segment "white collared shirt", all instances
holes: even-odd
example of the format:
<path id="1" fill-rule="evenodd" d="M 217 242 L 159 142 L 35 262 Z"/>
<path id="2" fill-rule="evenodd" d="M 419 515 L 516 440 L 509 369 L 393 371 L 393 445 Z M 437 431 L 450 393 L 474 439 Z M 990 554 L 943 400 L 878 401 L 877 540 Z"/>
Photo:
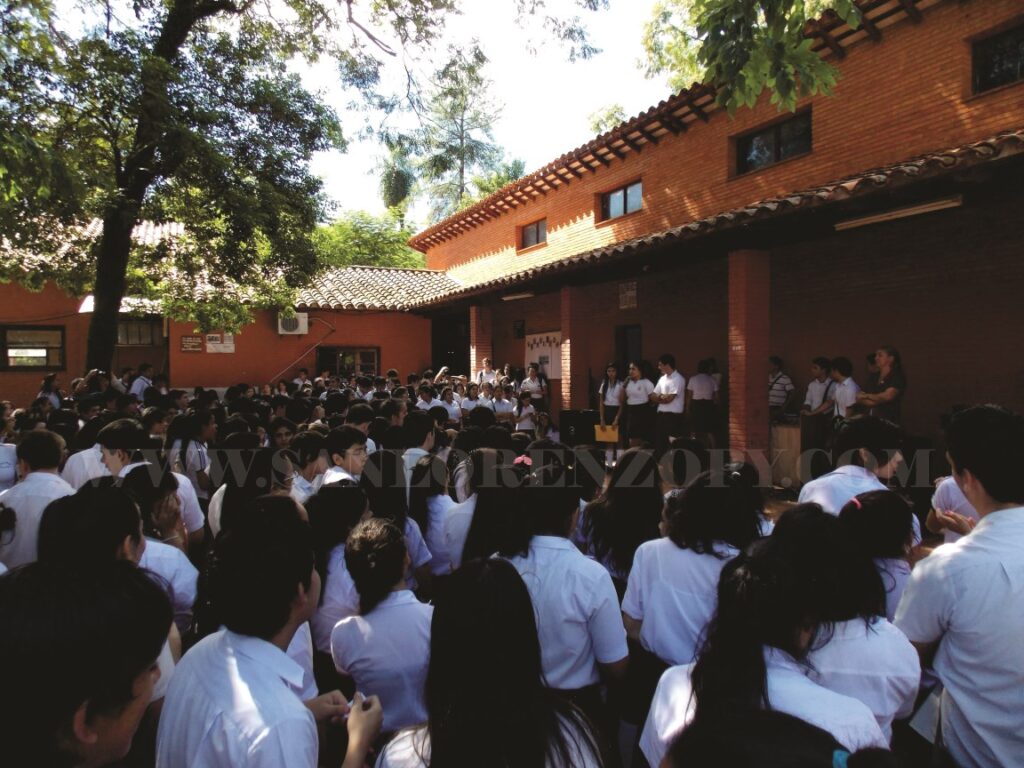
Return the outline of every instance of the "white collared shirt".
<path id="1" fill-rule="evenodd" d="M 586 557 L 566 538 L 554 536 L 534 536 L 530 542 L 528 555 L 509 558 L 521 575 L 530 593 L 535 609 L 542 656 L 542 666 L 548 687 L 564 690 L 576 690 L 600 682 L 598 663 L 607 664 L 618 662 L 629 654 L 616 591 L 608 571 L 600 564 Z"/>
<path id="2" fill-rule="evenodd" d="M 140 375 L 134 379 L 128 392 L 128 394 L 135 395 L 141 404 L 146 389 L 152 386 L 152 381 L 147 377 Z"/>
<path id="3" fill-rule="evenodd" d="M 846 379 L 836 385 L 833 392 L 833 398 L 835 402 L 835 415 L 844 418 L 848 415 L 848 408 L 856 403 L 857 394 L 860 392 L 860 387 L 851 377 L 847 377 Z"/>
<path id="4" fill-rule="evenodd" d="M 227 489 L 227 485 L 221 485 L 214 493 L 210 499 L 207 511 L 207 520 L 212 534 L 214 538 L 219 535 L 221 524 L 221 517 L 223 509 L 223 504 Z"/>
<path id="5" fill-rule="evenodd" d="M 896 610 L 911 575 L 911 566 L 905 558 L 875 558 L 873 562 L 882 580 L 886 593 L 886 616 L 890 622 L 894 621 Z"/>
<path id="6" fill-rule="evenodd" d="M 851 465 L 846 465 L 806 483 L 802 488 L 799 495 L 799 503 L 817 503 L 827 512 L 833 515 L 838 515 L 846 504 L 855 497 L 863 493 L 888 489 L 873 473 L 862 467 Z M 913 542 L 915 546 L 922 541 L 920 523 L 916 515 L 912 515 Z"/>
<path id="7" fill-rule="evenodd" d="M 186 476 L 180 473 L 172 472 L 178 484 L 177 493 L 181 516 L 187 532 L 190 534 L 203 529 L 205 520 L 192 484 Z M 151 465 L 147 460 L 126 465 L 120 471 L 118 477 L 125 478 L 130 472 L 138 467 Z"/>
<path id="8" fill-rule="evenodd" d="M 967 499 L 953 477 L 946 477 L 938 484 L 932 498 L 931 505 L 932 509 L 943 511 L 952 511 L 974 520 L 979 521 L 980 517 L 977 512 Z M 963 537 L 961 535 L 946 528 L 943 532 L 945 543 L 952 543 Z"/>
<path id="9" fill-rule="evenodd" d="M 318 696 L 318 689 L 314 674 L 314 653 L 310 621 L 301 623 L 292 638 L 286 652 L 287 656 L 302 668 L 302 679 L 298 692 L 300 698 L 304 703 Z"/>
<path id="10" fill-rule="evenodd" d="M 532 400 L 538 400 L 542 398 L 543 383 L 539 378 L 532 380 L 527 377 L 520 383 L 520 392 L 530 392 Z"/>
<path id="11" fill-rule="evenodd" d="M 88 449 L 76 452 L 68 458 L 61 473 L 61 477 L 76 491 L 91 480 L 110 475 L 109 471 L 102 460 L 102 447 L 97 443 Z"/>
<path id="12" fill-rule="evenodd" d="M 654 388 L 654 392 L 659 395 L 668 395 L 672 394 L 677 396 L 671 402 L 658 404 L 657 409 L 658 413 L 683 413 L 685 401 L 684 395 L 686 388 L 686 379 L 677 370 L 667 374 L 663 374 Z"/>
<path id="13" fill-rule="evenodd" d="M 869 627 L 860 617 L 852 620 L 835 624 L 831 637 L 824 646 L 809 653 L 810 679 L 829 690 L 858 699 L 870 708 L 887 741 L 891 741 L 893 720 L 908 717 L 912 713 L 921 678 L 921 668 L 918 653 L 904 635 L 886 619 L 878 618 Z"/>
<path id="14" fill-rule="evenodd" d="M 492 399 L 491 404 L 493 409 L 496 414 L 509 414 L 514 412 L 515 404 L 511 401 L 504 397 L 501 399 Z"/>
<path id="15" fill-rule="evenodd" d="M 359 595 L 352 578 L 347 569 L 345 558 L 345 546 L 343 542 L 330 551 L 328 558 L 326 577 L 323 581 L 322 600 L 310 622 L 312 630 L 314 644 L 318 650 L 327 653 L 331 653 L 331 634 L 336 624 L 346 617 L 359 615 Z"/>
<path id="16" fill-rule="evenodd" d="M 832 399 L 835 387 L 833 381 L 827 377 L 823 382 L 816 379 L 811 380 L 808 385 L 804 404 L 808 406 L 811 410 L 815 410 L 824 404 L 826 398 Z"/>
<path id="17" fill-rule="evenodd" d="M 941 703 L 943 741 L 959 766 L 1017 766 L 1024 754 L 1024 506 L 986 514 L 970 534 L 951 544 L 942 545 L 915 566 L 896 615 L 895 625 L 914 643 L 939 643 L 932 667 L 944 686 Z"/>
<path id="18" fill-rule="evenodd" d="M 454 401 L 451 404 L 446 401 L 442 401 L 441 404 L 446 410 L 448 412 L 449 420 L 454 421 L 460 421 L 462 417 L 462 412 L 459 403 Z"/>
<path id="19" fill-rule="evenodd" d="M 427 530 L 424 537 L 426 545 L 431 554 L 431 573 L 435 575 L 441 575 L 449 573 L 451 569 L 451 560 L 447 547 L 445 535 L 445 524 L 450 512 L 457 506 L 453 499 L 448 494 L 438 494 L 427 498 L 426 504 L 428 513 Z"/>
<path id="20" fill-rule="evenodd" d="M 138 566 L 151 571 L 161 577 L 165 590 L 173 608 L 175 624 L 183 634 L 190 626 L 197 594 L 198 571 L 181 549 L 147 537 L 146 544 Z"/>
<path id="21" fill-rule="evenodd" d="M 367 696 L 378 695 L 384 712 L 383 731 L 390 731 L 426 722 L 427 718 L 424 691 L 430 652 L 430 632 L 433 608 L 418 601 L 410 590 L 394 591 L 366 615 L 345 618 L 336 625 L 331 636 L 331 654 L 338 670 L 353 677 L 358 690 Z"/>
<path id="22" fill-rule="evenodd" d="M 771 709 L 794 716 L 827 731 L 850 752 L 871 747 L 887 749 L 888 744 L 869 708 L 858 700 L 829 690 L 815 683 L 807 677 L 806 668 L 800 665 L 788 654 L 778 649 L 765 647 L 767 693 Z M 673 739 L 694 717 L 696 706 L 690 677 L 694 664 L 668 668 L 659 681 L 640 740 L 640 748 L 651 766 L 660 766 Z"/>
<path id="23" fill-rule="evenodd" d="M 168 452 L 167 459 L 169 464 L 173 466 L 176 464 L 182 468 L 184 474 L 192 485 L 198 498 L 203 499 L 209 499 L 209 492 L 199 487 L 198 472 L 208 473 L 210 462 L 207 448 L 205 444 L 196 440 L 190 441 L 183 457 L 181 453 L 182 440 L 176 440 Z"/>
<path id="24" fill-rule="evenodd" d="M 649 395 L 654 392 L 654 385 L 645 377 L 635 381 L 631 379 L 626 384 L 626 405 L 641 405 L 649 402 Z"/>
<path id="25" fill-rule="evenodd" d="M 533 418 L 536 412 L 535 408 L 531 403 L 522 408 L 519 413 L 515 418 L 516 424 L 516 430 L 521 431 L 535 430 L 535 423 Z"/>
<path id="26" fill-rule="evenodd" d="M 605 406 L 613 406 L 618 407 L 623 393 L 624 384 L 621 380 L 617 380 L 614 384 L 609 385 L 608 380 L 604 379 L 599 387 L 598 393 L 601 397 Z"/>
<path id="27" fill-rule="evenodd" d="M 0 502 L 15 511 L 17 519 L 11 543 L 0 544 L 0 560 L 9 568 L 36 561 L 38 557 L 38 536 L 41 519 L 46 508 L 52 501 L 73 494 L 74 490 L 56 472 L 34 471 L 28 474 L 17 484 L 0 494 Z"/>
<path id="28" fill-rule="evenodd" d="M 419 410 L 428 411 L 432 408 L 437 407 L 444 407 L 444 402 L 434 397 L 430 402 L 426 402 L 419 398 L 414 406 Z"/>
<path id="29" fill-rule="evenodd" d="M 447 512 L 444 525 L 444 536 L 445 546 L 451 565 L 451 570 L 455 570 L 461 565 L 463 552 L 475 510 L 477 496 L 474 492 L 466 500 L 451 507 Z"/>
<path id="30" fill-rule="evenodd" d="M 642 622 L 640 640 L 642 646 L 669 664 L 687 664 L 693 661 L 703 632 L 717 605 L 717 590 L 720 573 L 725 564 L 738 554 L 737 550 L 724 543 L 716 544 L 716 551 L 722 558 L 709 554 L 699 554 L 690 549 L 680 548 L 667 537 L 645 542 L 637 549 L 622 605 L 623 613 Z"/>
<path id="31" fill-rule="evenodd" d="M 430 452 L 420 447 L 412 447 L 405 450 L 402 456 L 406 487 L 407 504 L 411 497 L 411 477 L 417 462 L 422 458 L 430 455 Z"/>
<path id="32" fill-rule="evenodd" d="M 156 768 L 315 768 L 318 760 L 318 735 L 313 715 L 300 699 L 303 669 L 277 647 L 262 639 L 221 630 L 202 640 L 185 654 L 177 667 L 165 698 L 158 729 Z"/>
<path id="33" fill-rule="evenodd" d="M 432 554 L 426 544 L 418 523 L 410 517 L 406 517 L 404 532 L 407 549 L 411 562 L 411 567 L 406 579 L 409 589 L 414 590 L 417 585 L 412 571 L 431 562 Z"/>
<path id="34" fill-rule="evenodd" d="M 323 479 L 321 483 L 321 487 L 345 481 L 349 481 L 353 483 L 358 483 L 358 478 L 354 476 L 339 466 L 330 466 L 323 475 Z"/>
<path id="35" fill-rule="evenodd" d="M 293 476 L 290 492 L 291 497 L 298 503 L 304 505 L 311 496 L 315 494 L 319 486 L 319 481 L 323 475 L 317 475 L 312 482 L 307 480 L 297 471 Z"/>
<path id="36" fill-rule="evenodd" d="M 708 374 L 698 373 L 691 377 L 687 384 L 687 390 L 691 392 L 692 400 L 713 400 L 715 394 L 719 391 L 719 386 L 715 379 Z"/>

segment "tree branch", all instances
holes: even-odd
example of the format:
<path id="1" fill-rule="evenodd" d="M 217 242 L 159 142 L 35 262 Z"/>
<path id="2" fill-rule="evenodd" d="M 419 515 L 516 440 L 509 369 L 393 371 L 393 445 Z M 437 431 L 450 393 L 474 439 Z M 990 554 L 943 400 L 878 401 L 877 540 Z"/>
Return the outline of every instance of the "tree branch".
<path id="1" fill-rule="evenodd" d="M 353 4 L 353 0 L 345 0 L 347 7 L 347 22 L 359 30 L 374 44 L 385 53 L 391 56 L 397 56 L 396 52 L 387 44 L 376 36 L 369 30 L 354 18 L 352 8 Z"/>

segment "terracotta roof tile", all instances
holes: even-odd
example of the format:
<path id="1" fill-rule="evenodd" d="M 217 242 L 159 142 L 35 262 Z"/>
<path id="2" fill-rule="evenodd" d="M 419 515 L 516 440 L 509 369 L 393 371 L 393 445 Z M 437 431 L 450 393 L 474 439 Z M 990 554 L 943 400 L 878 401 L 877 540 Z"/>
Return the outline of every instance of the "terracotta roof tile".
<path id="1" fill-rule="evenodd" d="M 424 304 L 461 289 L 463 285 L 442 272 L 431 270 L 352 266 L 327 270 L 312 280 L 308 286 L 300 290 L 296 304 L 299 309 L 360 310 L 401 311 L 418 304 Z"/>
<path id="2" fill-rule="evenodd" d="M 573 255 L 563 259 L 480 282 L 464 285 L 418 302 L 412 309 L 439 304 L 465 296 L 518 284 L 545 274 L 566 271 L 579 266 L 626 256 L 661 242 L 678 241 L 750 224 L 767 219 L 870 194 L 882 190 L 949 173 L 994 160 L 1024 155 L 1024 128 L 1004 132 L 980 141 L 945 150 L 927 153 L 911 159 L 880 168 L 867 170 L 851 176 L 777 198 L 763 200 L 662 231 Z"/>

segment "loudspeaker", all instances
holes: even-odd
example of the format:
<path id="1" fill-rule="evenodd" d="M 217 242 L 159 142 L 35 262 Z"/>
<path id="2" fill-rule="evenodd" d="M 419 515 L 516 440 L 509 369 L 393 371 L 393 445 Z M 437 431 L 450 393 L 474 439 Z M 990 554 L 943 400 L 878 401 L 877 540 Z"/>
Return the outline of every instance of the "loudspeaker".
<path id="1" fill-rule="evenodd" d="M 595 427 L 599 422 L 599 413 L 595 410 L 561 410 L 559 424 L 561 442 L 568 446 L 595 444 Z"/>

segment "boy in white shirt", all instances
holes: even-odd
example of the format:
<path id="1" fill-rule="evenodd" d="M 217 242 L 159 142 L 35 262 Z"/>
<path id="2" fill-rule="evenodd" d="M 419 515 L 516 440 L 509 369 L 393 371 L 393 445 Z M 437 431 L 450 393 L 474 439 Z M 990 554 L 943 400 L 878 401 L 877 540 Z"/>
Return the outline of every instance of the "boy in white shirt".
<path id="1" fill-rule="evenodd" d="M 296 633 L 312 616 L 319 601 L 321 586 L 314 564 L 312 533 L 292 500 L 278 497 L 271 503 L 253 506 L 233 527 L 219 537 L 215 546 L 218 566 L 212 588 L 225 628 L 203 639 L 181 659 L 167 692 L 159 724 L 156 765 L 160 768 L 188 768 L 199 765 L 222 765 L 234 768 L 317 768 L 319 751 L 317 721 L 328 724 L 348 715 L 349 744 L 343 768 L 361 766 L 383 720 L 379 701 L 356 696 L 351 709 L 338 690 L 306 703 L 301 700 L 302 668 L 285 653 Z"/>
<path id="2" fill-rule="evenodd" d="M 672 440 L 684 434 L 683 415 L 685 405 L 686 379 L 676 370 L 674 355 L 664 354 L 659 358 L 658 368 L 662 375 L 659 379 L 650 398 L 651 402 L 657 404 L 655 428 L 655 449 L 660 453 L 668 449 Z"/>
<path id="3" fill-rule="evenodd" d="M 854 414 L 848 409 L 855 404 L 860 388 L 852 378 L 853 367 L 851 361 L 844 357 L 838 357 L 831 361 L 830 377 L 836 385 L 833 391 L 834 407 L 834 416 L 841 418 L 846 418 Z"/>
<path id="4" fill-rule="evenodd" d="M 330 466 L 324 474 L 321 484 L 323 486 L 344 481 L 357 483 L 367 460 L 367 439 L 364 432 L 347 424 L 330 431 L 325 442 L 325 448 Z"/>

